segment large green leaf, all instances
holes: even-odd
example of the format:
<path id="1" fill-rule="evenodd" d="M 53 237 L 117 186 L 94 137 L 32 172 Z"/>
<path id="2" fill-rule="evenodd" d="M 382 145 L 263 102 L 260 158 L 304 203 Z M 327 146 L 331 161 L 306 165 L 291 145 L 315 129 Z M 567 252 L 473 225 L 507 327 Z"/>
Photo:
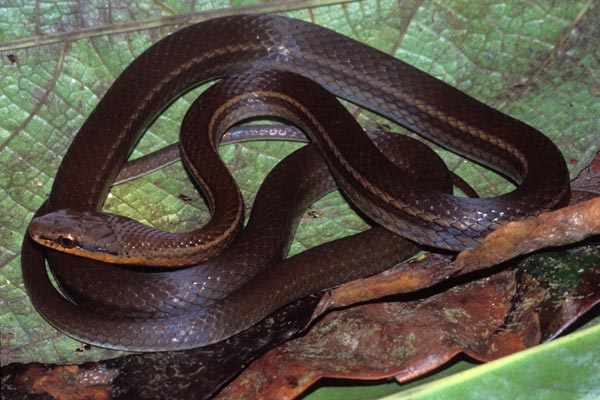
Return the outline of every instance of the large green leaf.
<path id="1" fill-rule="evenodd" d="M 56 169 L 74 134 L 119 72 L 149 45 L 191 20 L 200 20 L 224 13 L 285 11 L 288 15 L 312 21 L 358 39 L 417 66 L 497 108 L 539 128 L 560 145 L 573 175 L 588 163 L 600 144 L 600 102 L 598 78 L 600 74 L 600 8 L 590 0 L 565 2 L 489 1 L 414 2 L 390 0 L 350 2 L 323 6 L 307 1 L 287 1 L 279 5 L 260 1 L 198 2 L 194 9 L 177 1 L 121 1 L 117 6 L 102 2 L 27 2 L 16 0 L 0 0 L 0 149 L 2 193 L 0 197 L 0 284 L 2 363 L 36 361 L 73 362 L 110 357 L 116 354 L 99 350 L 75 352 L 79 344 L 57 333 L 34 312 L 24 291 L 20 275 L 20 244 L 28 221 L 49 192 Z M 202 223 L 207 217 L 203 202 L 186 203 L 177 198 L 181 194 L 198 198 L 178 165 L 113 190 L 105 208 L 166 228 L 182 230 Z M 229 146 L 221 152 L 241 184 L 248 205 L 267 171 L 296 145 L 270 143 Z M 293 252 L 360 230 L 364 225 L 335 194 L 318 203 L 321 218 L 305 218 L 296 238 Z M 179 122 L 194 94 L 177 102 L 154 124 L 139 145 L 134 157 L 176 140 Z M 452 155 L 443 153 L 452 169 L 466 177 L 484 194 L 493 194 L 510 188 L 500 178 Z M 383 121 L 371 114 L 356 110 L 361 121 L 369 128 Z M 592 346 L 586 349 L 597 356 L 598 350 Z"/>

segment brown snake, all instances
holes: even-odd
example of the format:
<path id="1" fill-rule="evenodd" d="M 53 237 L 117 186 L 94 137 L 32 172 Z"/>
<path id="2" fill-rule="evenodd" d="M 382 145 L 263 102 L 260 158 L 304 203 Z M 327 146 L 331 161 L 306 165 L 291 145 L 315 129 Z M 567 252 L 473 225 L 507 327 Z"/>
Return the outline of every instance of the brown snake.
<path id="1" fill-rule="evenodd" d="M 423 178 L 414 178 L 400 171 L 380 154 L 352 119 L 337 117 L 345 112 L 335 99 L 304 78 L 291 74 L 262 73 L 229 80 L 214 90 L 237 99 L 223 102 L 204 115 L 194 105 L 183 124 L 217 126 L 210 136 L 181 134 L 183 156 L 193 174 L 201 176 L 214 217 L 208 227 L 208 241 L 194 232 L 185 237 L 151 231 L 159 238 L 157 245 L 145 246 L 139 254 L 130 249 L 121 254 L 110 239 L 85 255 L 115 262 L 127 256 L 135 263 L 188 265 L 208 257 L 195 251 L 204 245 L 212 255 L 228 243 L 237 229 L 229 223 L 242 221 L 241 200 L 235 186 L 223 184 L 221 179 L 231 179 L 227 171 L 218 166 L 207 172 L 196 170 L 193 159 L 198 153 L 220 165 L 214 149 L 220 133 L 239 119 L 254 115 L 276 114 L 301 126 L 320 149 L 340 186 L 368 216 L 388 229 L 424 245 L 454 250 L 474 246 L 488 233 L 510 220 L 523 218 L 559 206 L 568 199 L 568 173 L 563 159 L 555 145 L 538 131 L 487 106 L 399 60 L 326 29 L 308 23 L 277 16 L 230 16 L 190 26 L 158 42 L 134 61 L 116 81 L 82 127 L 61 164 L 46 208 L 39 213 L 57 212 L 67 216 L 67 232 L 55 226 L 55 215 L 33 222 L 30 231 L 39 240 L 80 251 L 88 231 L 72 235 L 72 216 L 93 219 L 84 212 L 98 212 L 111 183 L 143 131 L 162 109 L 183 92 L 206 80 L 258 70 L 290 71 L 311 79 L 332 92 L 404 125 L 434 141 L 489 166 L 519 183 L 517 190 L 494 199 L 469 199 L 453 197 L 446 192 L 419 185 Z M 54 325 L 79 339 L 108 347 L 142 350 L 182 349 L 204 345 L 229 337 L 300 295 L 328 287 L 348 277 L 341 267 L 330 267 L 340 276 L 325 275 L 332 280 L 317 282 L 307 279 L 314 275 L 277 269 L 266 271 L 259 281 L 268 284 L 275 303 L 260 307 L 248 294 L 257 287 L 256 279 L 217 304 L 180 316 L 166 316 L 153 326 L 146 313 L 127 325 L 127 319 L 88 311 L 76 316 L 57 311 L 65 302 L 51 287 L 41 266 L 43 255 L 24 239 L 23 268 L 25 284 L 37 309 Z M 65 291 L 83 305 L 102 296 L 85 293 L 96 284 L 76 270 L 82 259 L 50 252 L 47 257 Z M 132 271 L 105 272 L 97 262 L 87 261 L 86 274 L 124 276 Z M 146 227 L 136 227 L 134 233 L 145 235 Z M 215 283 L 215 290 L 225 293 L 230 290 Z M 234 303 L 245 305 L 232 313 Z M 236 91 L 236 85 L 244 87 L 246 92 Z"/>

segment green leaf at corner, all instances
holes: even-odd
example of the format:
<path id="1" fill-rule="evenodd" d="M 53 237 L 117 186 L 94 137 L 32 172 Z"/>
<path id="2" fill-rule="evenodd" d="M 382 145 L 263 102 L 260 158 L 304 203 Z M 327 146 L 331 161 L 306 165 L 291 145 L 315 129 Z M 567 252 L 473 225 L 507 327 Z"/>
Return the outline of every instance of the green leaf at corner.
<path id="1" fill-rule="evenodd" d="M 455 399 L 492 399 L 496 398 L 513 399 L 542 399 L 546 400 L 595 399 L 600 398 L 600 384 L 598 380 L 598 371 L 600 371 L 600 326 L 596 325 L 554 341 L 457 374 L 439 381 L 427 384 L 410 391 L 387 397 L 383 400 L 426 399 L 430 400 Z"/>

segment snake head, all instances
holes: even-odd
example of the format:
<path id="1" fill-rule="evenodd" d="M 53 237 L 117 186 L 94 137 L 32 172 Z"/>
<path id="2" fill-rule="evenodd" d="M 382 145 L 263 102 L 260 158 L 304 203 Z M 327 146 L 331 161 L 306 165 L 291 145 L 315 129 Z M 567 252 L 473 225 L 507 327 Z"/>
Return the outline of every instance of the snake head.
<path id="1" fill-rule="evenodd" d="M 119 256 L 118 248 L 112 221 L 117 216 L 106 214 L 64 209 L 47 214 L 33 219 L 28 228 L 29 234 L 33 240 L 42 245 L 58 251 L 103 261 L 112 262 L 112 258 Z"/>

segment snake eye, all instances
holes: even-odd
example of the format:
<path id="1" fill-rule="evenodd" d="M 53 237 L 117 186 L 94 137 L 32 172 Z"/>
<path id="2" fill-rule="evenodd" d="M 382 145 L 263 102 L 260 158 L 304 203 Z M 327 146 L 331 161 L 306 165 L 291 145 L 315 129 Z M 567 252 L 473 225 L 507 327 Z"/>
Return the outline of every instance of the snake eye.
<path id="1" fill-rule="evenodd" d="M 60 237 L 58 241 L 61 246 L 67 249 L 75 248 L 77 244 L 77 240 L 73 237 L 69 235 L 69 236 Z"/>

